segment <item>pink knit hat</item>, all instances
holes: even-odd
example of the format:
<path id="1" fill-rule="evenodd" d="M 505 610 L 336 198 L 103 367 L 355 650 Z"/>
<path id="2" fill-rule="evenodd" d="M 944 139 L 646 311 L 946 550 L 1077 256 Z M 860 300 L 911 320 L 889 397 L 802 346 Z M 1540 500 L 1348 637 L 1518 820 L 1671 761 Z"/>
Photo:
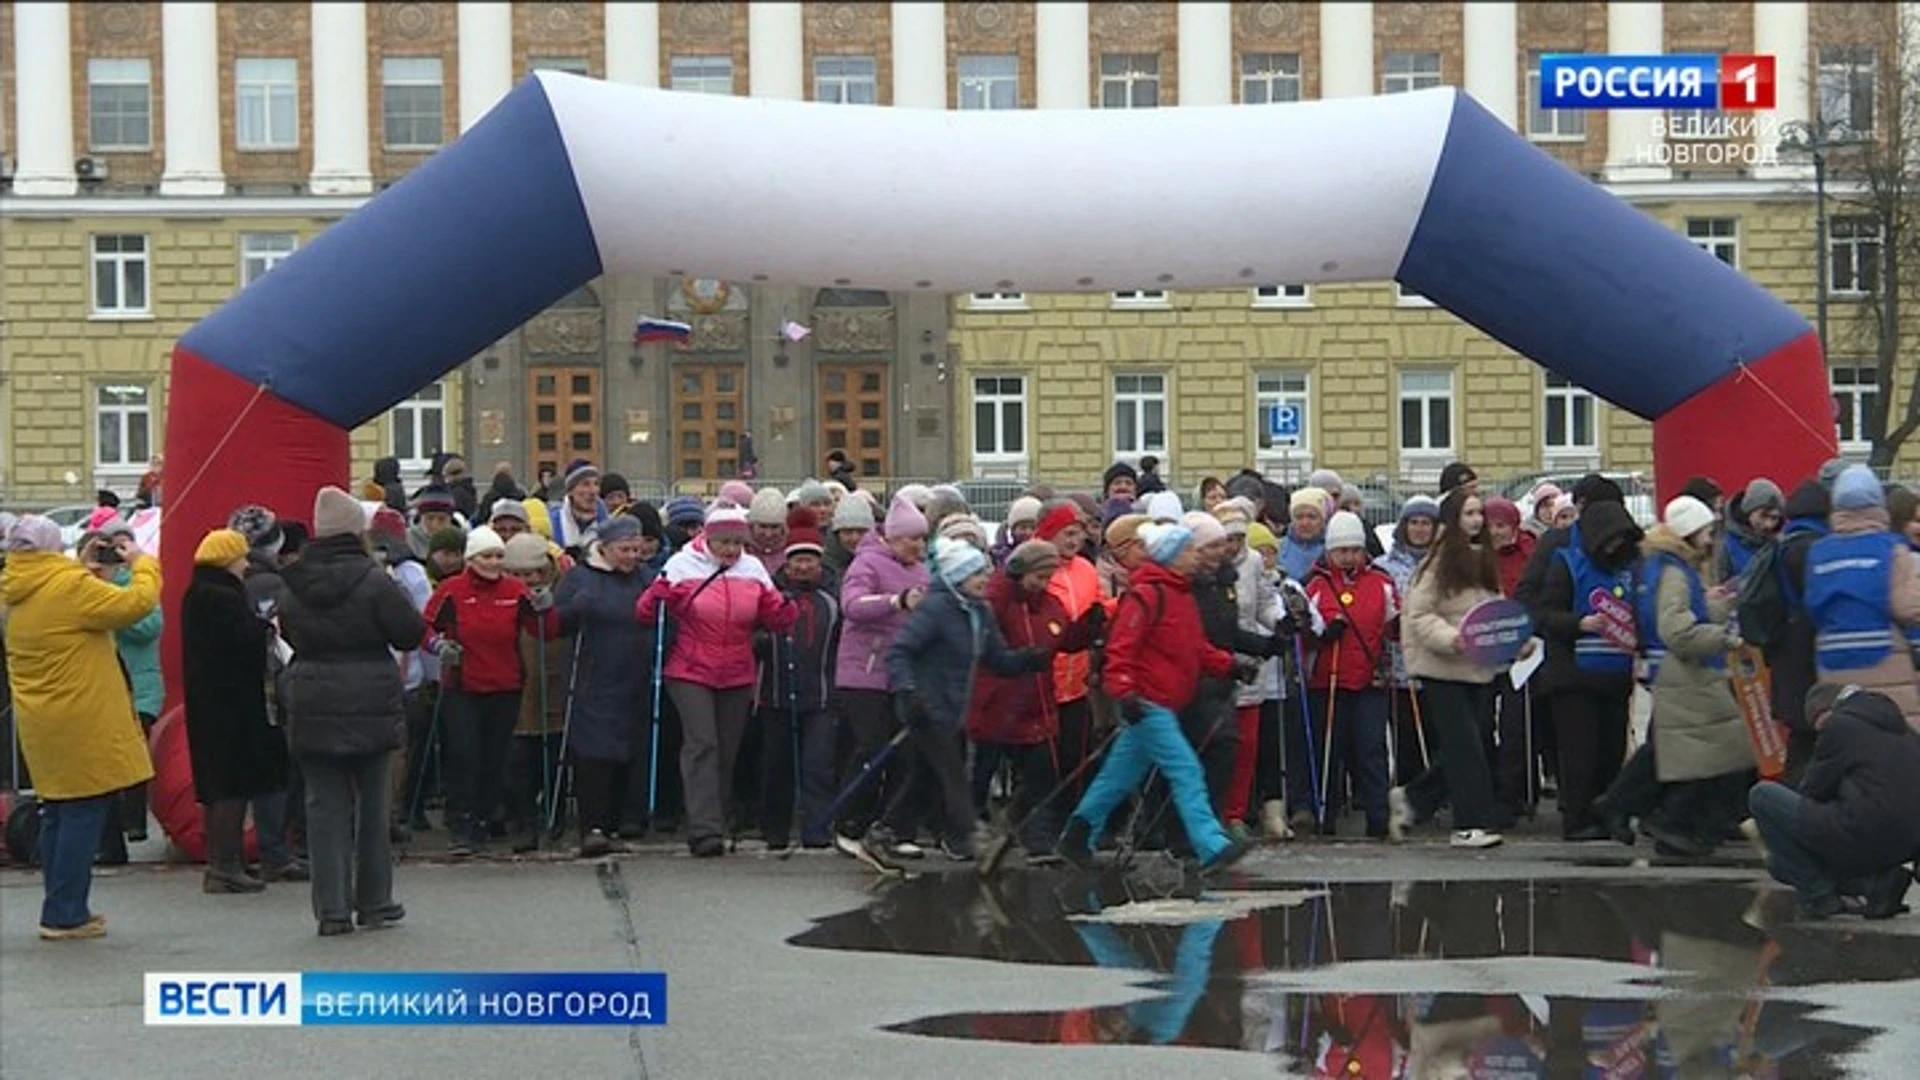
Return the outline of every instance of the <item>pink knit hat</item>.
<path id="1" fill-rule="evenodd" d="M 744 510 L 751 507 L 755 494 L 751 486 L 742 481 L 733 480 L 723 484 L 718 498 Z"/>
<path id="2" fill-rule="evenodd" d="M 706 515 L 702 534 L 709 538 L 730 538 L 744 540 L 750 536 L 751 532 L 747 510 L 723 500 L 712 507 Z"/>
<path id="3" fill-rule="evenodd" d="M 904 494 L 896 497 L 886 516 L 882 532 L 887 539 L 925 537 L 929 530 L 927 519 Z"/>

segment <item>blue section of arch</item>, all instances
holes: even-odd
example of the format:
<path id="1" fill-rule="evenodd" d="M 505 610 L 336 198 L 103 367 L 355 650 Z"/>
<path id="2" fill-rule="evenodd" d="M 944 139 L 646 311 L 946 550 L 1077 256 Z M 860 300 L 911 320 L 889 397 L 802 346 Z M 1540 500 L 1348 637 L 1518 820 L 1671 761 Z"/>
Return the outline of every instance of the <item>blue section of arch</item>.
<path id="1" fill-rule="evenodd" d="M 569 292 L 602 273 L 600 257 L 563 139 L 541 84 L 528 78 L 475 126 L 399 183 L 323 233 L 189 331 L 181 343 L 198 356 L 347 429 L 364 423 L 479 352 Z"/>
<path id="2" fill-rule="evenodd" d="M 1805 319 L 1784 303 L 1674 231 L 1574 172 L 1523 139 L 1466 94 L 1459 94 L 1428 199 L 1398 274 L 1401 281 L 1528 358 L 1644 418 L 1656 418 L 1739 367 L 1772 353 L 1810 330 Z"/>

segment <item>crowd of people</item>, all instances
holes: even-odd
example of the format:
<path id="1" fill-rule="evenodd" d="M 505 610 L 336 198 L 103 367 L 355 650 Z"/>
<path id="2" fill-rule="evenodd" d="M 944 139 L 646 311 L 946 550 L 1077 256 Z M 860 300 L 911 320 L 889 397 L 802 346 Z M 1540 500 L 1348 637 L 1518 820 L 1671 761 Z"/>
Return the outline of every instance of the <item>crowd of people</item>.
<path id="1" fill-rule="evenodd" d="M 1010 835 L 1031 862 L 1089 863 L 1102 845 L 1166 847 L 1219 870 L 1265 840 L 1359 831 L 1392 840 L 1446 812 L 1453 846 L 1489 849 L 1554 786 L 1565 841 L 1630 843 L 1647 834 L 1664 855 L 1697 859 L 1744 829 L 1812 914 L 1896 912 L 1920 843 L 1920 696 L 1911 649 L 1920 649 L 1920 498 L 1839 463 L 1786 494 L 1764 479 L 1725 500 L 1711 481 L 1692 479 L 1645 531 L 1612 481 L 1590 474 L 1567 492 L 1543 483 L 1520 505 L 1482 492 L 1471 467 L 1448 465 L 1436 496 L 1405 499 L 1387 542 L 1356 513 L 1364 495 L 1328 469 L 1289 491 L 1251 471 L 1201 481 L 1187 502 L 1149 468 L 1114 463 L 1091 492 L 1031 487 L 992 525 L 951 484 L 869 492 L 841 461 L 789 492 L 732 480 L 713 499 L 636 500 L 627 481 L 580 460 L 527 494 L 503 468 L 482 491 L 462 458 L 442 455 L 427 485 L 409 494 L 387 458 L 358 493 L 322 489 L 307 519 L 248 505 L 200 542 L 180 618 L 186 723 L 207 854 L 206 892 L 241 893 L 308 879 L 321 935 L 396 923 L 391 850 L 443 831 L 451 857 L 555 845 L 595 858 L 645 836 L 678 834 L 696 858 L 722 857 L 752 833 L 774 851 L 836 849 L 886 868 L 931 855 L 971 861 L 983 837 Z M 4 524 L 7 658 L 22 747 L 40 799 L 44 937 L 98 937 L 105 923 L 86 906 L 90 865 L 146 830 L 144 731 L 160 713 L 158 567 L 110 513 L 67 555 L 56 526 L 31 515 Z M 1759 761 L 1729 678 L 1728 655 L 1749 645 L 1765 652 L 1774 716 L 1790 733 L 1785 775 L 1755 785 Z M 1482 662 L 1461 634 L 1469 612 L 1503 596 L 1526 606 L 1546 657 L 1530 680 Z M 1630 705 L 1637 683 L 1651 692 L 1652 736 L 1629 757 Z M 257 838 L 258 871 L 247 862 L 247 820 Z"/>

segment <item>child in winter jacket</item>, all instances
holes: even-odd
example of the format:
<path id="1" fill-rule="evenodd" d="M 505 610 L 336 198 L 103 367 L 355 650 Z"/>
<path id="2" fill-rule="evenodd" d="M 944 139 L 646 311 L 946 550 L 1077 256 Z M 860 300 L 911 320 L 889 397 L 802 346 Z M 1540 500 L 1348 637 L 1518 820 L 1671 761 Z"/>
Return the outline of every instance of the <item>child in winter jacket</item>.
<path id="1" fill-rule="evenodd" d="M 881 862 L 893 858 L 892 845 L 912 823 L 932 784 L 939 787 L 942 808 L 941 847 L 955 862 L 972 860 L 972 804 L 966 780 L 963 729 L 976 665 L 983 664 L 994 673 L 1010 677 L 1047 670 L 1053 656 L 1039 649 L 1009 650 L 983 601 L 990 564 L 985 554 L 968 543 L 948 541 L 935 554 L 936 583 L 887 652 L 886 664 L 896 717 L 911 731 L 910 754 L 915 759 L 907 783 L 895 794 L 879 824 L 870 830 L 863 844 Z"/>
<path id="2" fill-rule="evenodd" d="M 1349 774 L 1352 778 L 1355 796 L 1366 816 L 1368 837 L 1382 839 L 1387 836 L 1389 788 L 1387 742 L 1388 702 L 1384 688 L 1387 641 L 1395 634 L 1399 610 L 1399 595 L 1390 574 L 1368 563 L 1363 521 L 1351 512 L 1341 511 L 1328 523 L 1326 552 L 1306 587 L 1316 612 L 1324 622 L 1309 681 L 1314 747 L 1309 751 L 1300 739 L 1294 747 L 1327 766 L 1321 776 L 1321 831 L 1334 833 Z"/>
<path id="3" fill-rule="evenodd" d="M 762 737 L 760 804 L 762 833 L 769 848 L 778 852 L 789 846 L 797 796 L 803 848 L 820 849 L 830 846 L 828 823 L 816 820 L 833 796 L 837 725 L 829 707 L 840 628 L 840 606 L 828 580 L 824 540 L 816 526 L 802 525 L 790 529 L 781 570 L 774 575 L 775 583 L 796 609 L 794 623 L 786 632 L 762 632 L 755 645 L 761 672 L 758 696 Z"/>

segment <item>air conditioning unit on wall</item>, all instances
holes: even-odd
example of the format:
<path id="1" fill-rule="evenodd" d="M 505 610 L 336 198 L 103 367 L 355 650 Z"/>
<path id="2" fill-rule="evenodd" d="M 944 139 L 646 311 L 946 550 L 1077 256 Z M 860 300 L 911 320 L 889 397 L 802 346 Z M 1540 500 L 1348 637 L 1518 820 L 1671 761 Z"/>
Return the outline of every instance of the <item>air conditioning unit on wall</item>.
<path id="1" fill-rule="evenodd" d="M 109 167 L 106 158 L 96 155 L 87 155 L 77 159 L 75 163 L 75 172 L 78 179 L 83 182 L 100 182 L 109 178 Z"/>

